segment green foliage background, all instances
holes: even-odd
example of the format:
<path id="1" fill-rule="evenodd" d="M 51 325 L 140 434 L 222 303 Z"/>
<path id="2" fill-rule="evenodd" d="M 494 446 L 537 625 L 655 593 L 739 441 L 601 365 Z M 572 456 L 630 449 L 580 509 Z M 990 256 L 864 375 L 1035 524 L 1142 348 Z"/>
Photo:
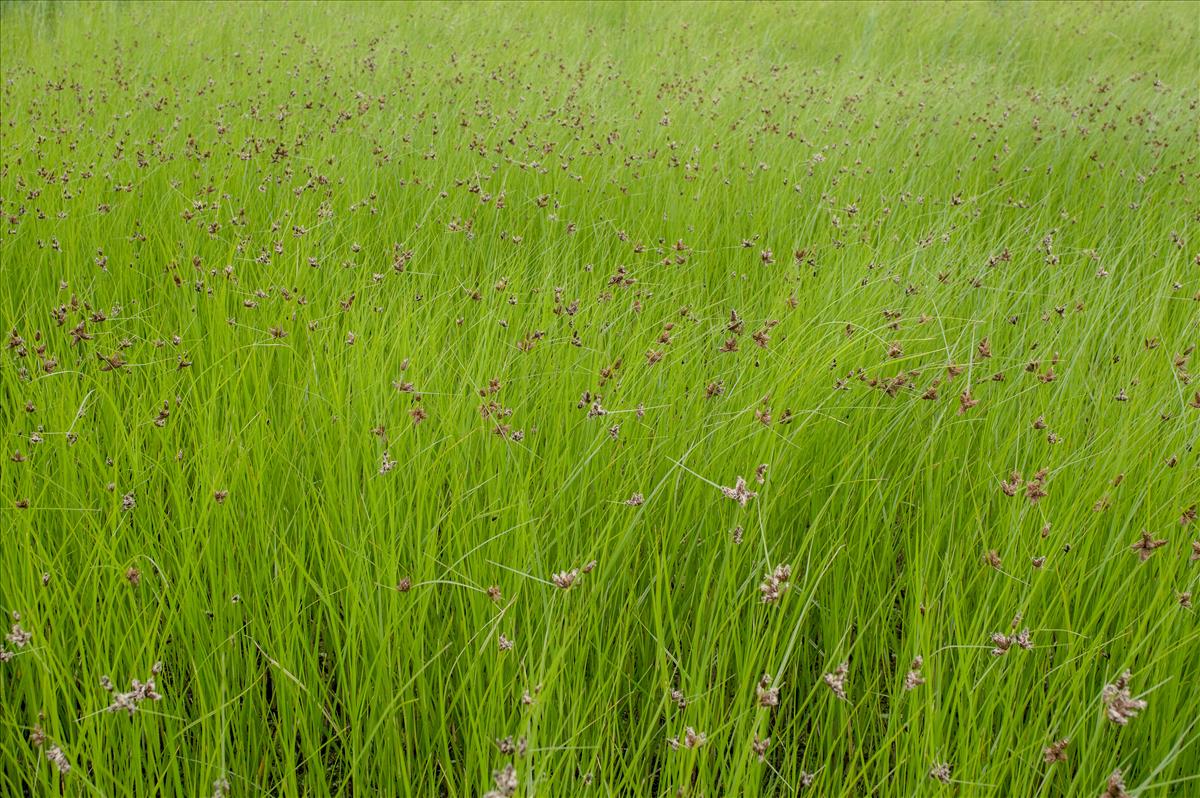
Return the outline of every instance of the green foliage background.
<path id="1" fill-rule="evenodd" d="M 33 636 L 0 670 L 0 794 L 207 795 L 225 778 L 231 795 L 480 796 L 510 761 L 524 795 L 791 795 L 814 773 L 807 795 L 1099 795 L 1116 768 L 1135 795 L 1186 795 L 1199 789 L 1200 630 L 1186 599 L 1200 572 L 1186 511 L 1200 500 L 1200 404 L 1186 354 L 1200 341 L 1197 4 L 1167 4 L 20 4 L 0 11 L 0 322 L 9 341 L 0 357 L 0 607 Z M 1147 707 L 1124 727 L 1106 720 L 1101 691 L 1126 668 Z M 101 676 L 123 691 L 161 660 L 157 700 L 114 714 Z M 793 574 L 779 603 L 760 601 L 762 575 L 786 562 Z M 1035 645 L 994 657 L 991 636 L 1027 627 Z M 780 692 L 777 709 L 758 706 L 755 687 L 766 672 Z M 741 475 L 758 495 L 742 506 L 721 494 Z M 1164 543 L 1143 563 L 1131 548 L 1143 530 Z M 821 677 L 848 662 L 846 702 Z M 1068 737 L 1067 762 L 1044 764 L 1043 748 Z M 707 737 L 702 747 L 671 749 L 689 726 Z M 920 655 L 925 685 L 905 691 L 905 674 Z M 596 562 L 566 591 L 550 577 Z M 44 755 L 55 744 L 72 766 L 61 776 Z M 528 750 L 505 756 L 494 741 L 513 735 Z M 949 785 L 928 776 L 949 763 Z"/>

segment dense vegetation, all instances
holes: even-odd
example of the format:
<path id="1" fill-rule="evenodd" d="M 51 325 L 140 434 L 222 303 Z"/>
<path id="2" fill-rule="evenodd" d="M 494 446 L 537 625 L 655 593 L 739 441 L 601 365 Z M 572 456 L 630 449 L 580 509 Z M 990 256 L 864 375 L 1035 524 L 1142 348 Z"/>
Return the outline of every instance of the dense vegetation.
<path id="1" fill-rule="evenodd" d="M 0 793 L 5 795 L 674 796 L 1182 796 L 1200 791 L 1200 628 L 1191 598 L 1200 577 L 1200 384 L 1191 377 L 1200 340 L 1199 34 L 1196 4 L 748 5 L 36 4 L 0 9 L 0 326 L 0 611 L 11 616 L 0 655 Z"/>

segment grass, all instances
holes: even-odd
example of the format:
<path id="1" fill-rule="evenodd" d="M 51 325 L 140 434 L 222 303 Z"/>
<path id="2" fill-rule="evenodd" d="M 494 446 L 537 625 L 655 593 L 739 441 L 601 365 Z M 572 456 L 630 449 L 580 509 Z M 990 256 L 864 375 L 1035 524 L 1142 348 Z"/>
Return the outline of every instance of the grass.
<path id="1" fill-rule="evenodd" d="M 1188 795 L 1200 790 L 1200 626 L 1188 599 L 1197 586 L 1200 400 L 1187 369 L 1200 333 L 1196 4 L 456 5 L 6 3 L 0 10 L 0 212 L 0 435 L 0 611 L 15 615 L 0 671 L 0 794 L 17 795 L 657 796 Z M 1064 738 L 1066 761 L 1047 763 L 1044 750 Z"/>

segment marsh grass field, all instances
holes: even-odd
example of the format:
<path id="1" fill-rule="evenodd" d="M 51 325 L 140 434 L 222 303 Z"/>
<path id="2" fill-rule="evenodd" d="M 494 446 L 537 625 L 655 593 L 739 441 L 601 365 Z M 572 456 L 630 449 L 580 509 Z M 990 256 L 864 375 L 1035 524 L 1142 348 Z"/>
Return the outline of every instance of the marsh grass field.
<path id="1" fill-rule="evenodd" d="M 1200 8 L 1198 4 L 177 4 L 7 3 L 0 7 L 0 613 L 0 795 L 11 796 L 1048 796 L 1200 795 L 1200 627 L 1192 600 L 1200 579 L 1200 382 L 1192 377 L 1200 341 Z"/>

